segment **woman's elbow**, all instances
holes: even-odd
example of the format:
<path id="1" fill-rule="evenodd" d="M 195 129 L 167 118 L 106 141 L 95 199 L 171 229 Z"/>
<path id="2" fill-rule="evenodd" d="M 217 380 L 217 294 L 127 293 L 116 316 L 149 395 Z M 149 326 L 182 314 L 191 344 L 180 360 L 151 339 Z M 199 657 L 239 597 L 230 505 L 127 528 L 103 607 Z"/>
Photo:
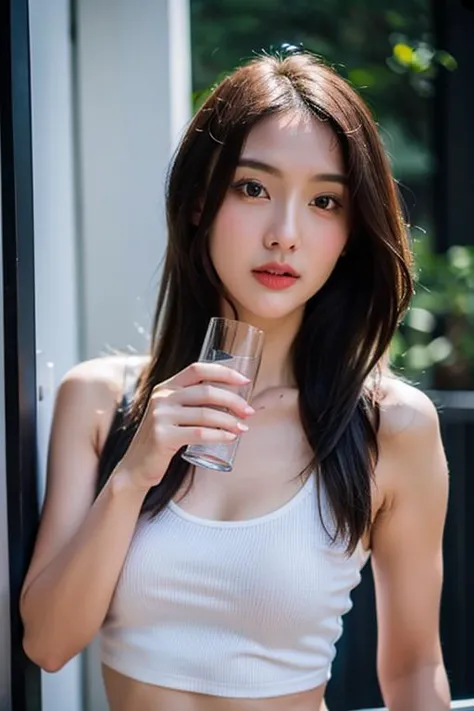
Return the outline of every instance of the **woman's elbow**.
<path id="1" fill-rule="evenodd" d="M 44 647 L 40 649 L 26 633 L 23 638 L 23 650 L 27 657 L 37 666 L 49 673 L 55 673 L 61 670 L 69 660 L 56 653 L 49 653 Z"/>

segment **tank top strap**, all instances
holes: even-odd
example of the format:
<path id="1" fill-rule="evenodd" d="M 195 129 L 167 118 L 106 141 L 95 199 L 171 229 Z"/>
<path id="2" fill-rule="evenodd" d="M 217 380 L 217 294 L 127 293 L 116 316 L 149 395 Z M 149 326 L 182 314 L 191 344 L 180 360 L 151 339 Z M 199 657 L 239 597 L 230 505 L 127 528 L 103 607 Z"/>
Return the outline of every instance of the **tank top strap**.
<path id="1" fill-rule="evenodd" d="M 112 421 L 99 458 L 97 485 L 97 493 L 102 489 L 116 465 L 124 455 L 136 430 L 136 426 L 127 416 L 132 405 L 141 371 L 134 356 L 128 356 L 125 362 L 123 374 L 121 398 L 117 404 Z"/>
<path id="2" fill-rule="evenodd" d="M 133 402 L 140 374 L 139 368 L 137 366 L 134 358 L 131 355 L 126 361 L 123 376 L 122 399 L 121 406 L 127 410 Z"/>

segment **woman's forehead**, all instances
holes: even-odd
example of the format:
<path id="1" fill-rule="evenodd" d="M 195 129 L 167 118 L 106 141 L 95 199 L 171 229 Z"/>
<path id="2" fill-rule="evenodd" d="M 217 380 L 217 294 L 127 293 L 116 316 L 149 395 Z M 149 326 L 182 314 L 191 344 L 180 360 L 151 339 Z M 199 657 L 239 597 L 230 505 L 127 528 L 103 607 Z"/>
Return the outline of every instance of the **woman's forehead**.
<path id="1" fill-rule="evenodd" d="M 251 130 L 244 143 L 241 155 L 241 159 L 259 160 L 282 170 L 294 166 L 311 172 L 344 171 L 344 165 L 342 153 L 338 139 L 330 125 L 305 111 L 295 111 L 282 114 L 266 117 L 257 123 Z"/>

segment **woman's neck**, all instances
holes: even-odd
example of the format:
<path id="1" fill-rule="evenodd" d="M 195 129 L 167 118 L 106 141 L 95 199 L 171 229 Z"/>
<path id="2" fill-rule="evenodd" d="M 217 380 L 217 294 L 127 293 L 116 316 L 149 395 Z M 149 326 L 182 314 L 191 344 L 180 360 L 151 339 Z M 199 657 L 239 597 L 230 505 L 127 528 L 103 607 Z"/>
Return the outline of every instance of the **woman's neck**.
<path id="1" fill-rule="evenodd" d="M 295 388 L 295 380 L 292 367 L 291 354 L 291 347 L 296 333 L 283 333 L 276 331 L 266 331 L 265 340 L 261 363 L 254 390 L 255 395 L 264 391 L 275 388 Z"/>
<path id="2" fill-rule="evenodd" d="M 265 338 L 262 359 L 254 390 L 254 396 L 271 389 L 278 388 L 296 388 L 292 365 L 291 350 L 293 343 L 301 324 L 302 318 L 302 312 L 295 312 L 282 319 L 259 319 L 251 314 L 239 314 L 239 320 L 246 322 L 263 330 L 265 334 Z M 232 314 L 224 313 L 227 318 L 234 318 Z"/>

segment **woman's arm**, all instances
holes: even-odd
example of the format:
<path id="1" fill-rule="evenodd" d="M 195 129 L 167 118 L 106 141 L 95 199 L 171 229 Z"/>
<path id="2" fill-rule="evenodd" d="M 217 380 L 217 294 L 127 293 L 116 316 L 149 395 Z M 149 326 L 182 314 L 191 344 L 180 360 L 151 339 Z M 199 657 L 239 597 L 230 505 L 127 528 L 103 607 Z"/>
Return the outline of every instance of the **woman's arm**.
<path id="1" fill-rule="evenodd" d="M 166 381 L 154 387 L 139 426 L 125 455 L 98 498 L 94 501 L 99 453 L 104 436 L 110 426 L 123 377 L 123 369 L 111 377 L 112 362 L 104 359 L 83 364 L 74 369 L 61 385 L 57 399 L 51 437 L 46 500 L 36 547 L 21 595 L 20 608 L 25 628 L 24 645 L 26 653 L 44 669 L 56 670 L 86 646 L 95 635 L 105 618 L 135 527 L 144 498 L 151 487 L 159 484 L 167 469 L 171 458 L 185 444 L 221 443 L 232 441 L 241 433 L 241 420 L 254 413 L 245 400 L 228 387 L 248 384 L 248 379 L 237 371 L 216 363 L 193 363 Z"/>
<path id="2" fill-rule="evenodd" d="M 56 671 L 88 644 L 98 631 L 105 616 L 131 540 L 144 496 L 117 477 L 112 478 L 94 503 L 98 458 L 97 433 L 110 425 L 118 394 L 111 383 L 111 369 L 118 369 L 110 358 L 87 362 L 75 367 L 62 382 L 57 395 L 50 441 L 47 490 L 40 528 L 33 557 L 22 590 L 20 608 L 24 626 L 24 647 L 27 655 L 37 664 L 48 671 Z"/>
<path id="3" fill-rule="evenodd" d="M 384 700 L 390 711 L 447 711 L 450 707 L 450 693 L 439 639 L 439 615 L 443 572 L 442 559 L 442 539 L 447 506 L 448 484 L 447 465 L 442 444 L 437 413 L 431 401 L 422 393 L 402 383 L 392 383 L 393 391 L 382 413 L 380 437 L 381 454 L 377 480 L 387 494 L 385 506 L 376 519 L 372 533 L 373 567 L 376 591 L 378 628 L 378 674 Z"/>

